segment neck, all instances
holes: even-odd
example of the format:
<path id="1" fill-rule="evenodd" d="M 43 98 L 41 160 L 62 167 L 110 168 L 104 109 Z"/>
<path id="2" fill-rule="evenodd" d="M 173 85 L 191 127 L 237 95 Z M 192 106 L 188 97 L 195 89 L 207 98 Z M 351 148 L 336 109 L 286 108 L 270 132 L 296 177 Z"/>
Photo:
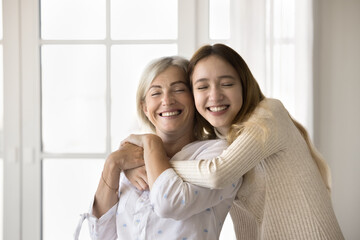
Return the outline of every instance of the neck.
<path id="1" fill-rule="evenodd" d="M 216 128 L 217 132 L 221 134 L 220 135 L 224 136 L 225 138 L 229 130 L 229 128 L 227 127 L 219 127 L 221 128 Z"/>
<path id="2" fill-rule="evenodd" d="M 195 139 L 195 135 L 194 137 L 193 131 L 188 131 L 187 133 L 177 134 L 162 134 L 158 133 L 158 136 L 162 139 L 167 156 L 171 158 L 173 156 L 178 152 L 186 145 L 194 141 Z"/>

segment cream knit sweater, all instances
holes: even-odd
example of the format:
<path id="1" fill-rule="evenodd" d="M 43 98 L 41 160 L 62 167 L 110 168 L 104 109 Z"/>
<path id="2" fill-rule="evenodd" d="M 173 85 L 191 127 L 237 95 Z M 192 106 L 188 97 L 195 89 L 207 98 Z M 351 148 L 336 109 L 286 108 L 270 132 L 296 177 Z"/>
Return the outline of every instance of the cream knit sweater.
<path id="1" fill-rule="evenodd" d="M 243 176 L 243 182 L 232 207 L 230 212 L 238 240 L 267 239 L 281 240 L 300 239 L 308 240 L 323 239 L 344 239 L 333 210 L 330 195 L 317 165 L 311 156 L 307 145 L 289 117 L 288 113 L 280 101 L 273 99 L 265 99 L 258 106 L 248 121 L 243 133 L 217 158 L 197 161 L 180 161 L 172 162 L 175 171 L 186 181 L 208 188 L 220 188 Z"/>

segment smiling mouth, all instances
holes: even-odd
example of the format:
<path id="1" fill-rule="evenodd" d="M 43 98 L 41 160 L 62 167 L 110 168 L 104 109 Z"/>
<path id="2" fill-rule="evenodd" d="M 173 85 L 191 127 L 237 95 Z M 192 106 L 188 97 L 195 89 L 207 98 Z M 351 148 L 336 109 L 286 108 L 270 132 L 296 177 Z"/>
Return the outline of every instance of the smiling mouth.
<path id="1" fill-rule="evenodd" d="M 163 117 L 171 117 L 180 115 L 182 111 L 180 110 L 178 110 L 176 111 L 163 112 L 159 114 L 159 115 Z"/>
<path id="2" fill-rule="evenodd" d="M 212 112 L 220 112 L 225 110 L 230 107 L 228 106 L 230 105 L 222 105 L 224 106 L 220 106 L 208 107 L 207 109 Z"/>

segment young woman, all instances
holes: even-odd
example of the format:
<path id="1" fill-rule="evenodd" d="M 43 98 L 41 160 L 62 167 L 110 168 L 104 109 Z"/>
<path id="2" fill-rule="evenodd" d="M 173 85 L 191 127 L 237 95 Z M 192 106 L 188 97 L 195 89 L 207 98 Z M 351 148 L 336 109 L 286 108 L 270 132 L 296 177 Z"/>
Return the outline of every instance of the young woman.
<path id="1" fill-rule="evenodd" d="M 203 137 L 225 136 L 231 145 L 219 156 L 212 159 L 203 159 L 197 162 L 187 161 L 165 162 L 161 149 L 156 149 L 156 156 L 146 156 L 153 159 L 152 164 L 156 164 L 158 169 L 164 170 L 172 166 L 178 175 L 185 181 L 205 187 L 218 189 L 243 176 L 243 182 L 238 192 L 230 213 L 232 217 L 237 239 L 332 239 L 336 240 L 344 239 L 333 210 L 330 195 L 330 174 L 328 166 L 312 145 L 305 129 L 291 117 L 280 101 L 273 99 L 265 98 L 247 65 L 240 55 L 230 48 L 221 44 L 203 46 L 195 53 L 190 61 L 189 74 L 196 107 L 200 115 L 199 121 L 206 124 L 202 132 Z M 128 138 L 129 142 L 142 146 L 143 137 L 134 135 Z M 148 178 L 155 179 L 159 173 L 148 173 Z"/>
<path id="2" fill-rule="evenodd" d="M 175 161 L 179 159 L 197 159 L 214 157 L 222 152 L 228 146 L 225 140 L 195 141 L 194 124 L 195 108 L 187 77 L 187 71 L 188 61 L 179 57 L 165 57 L 152 62 L 145 70 L 139 84 L 137 97 L 138 108 L 141 118 L 156 134 L 144 134 L 144 150 L 127 143 L 122 144 L 119 150 L 113 153 L 106 159 L 101 177 L 90 212 L 83 215 L 76 233 L 77 239 L 83 219 L 88 219 L 91 238 L 104 240 L 113 239 L 174 239 L 218 239 L 222 225 L 240 186 L 241 179 L 236 180 L 224 188 L 213 191 L 209 189 L 185 183 L 176 174 L 171 168 L 161 172 L 155 181 L 150 184 L 151 192 L 147 190 L 137 190 L 126 178 L 124 171 L 142 164 L 142 155 L 145 155 L 146 171 L 158 173 L 157 167 L 153 167 L 146 155 L 157 156 L 153 149 L 161 148 L 166 156 L 166 161 Z M 135 152 L 135 160 L 130 159 L 132 155 L 131 151 Z"/>

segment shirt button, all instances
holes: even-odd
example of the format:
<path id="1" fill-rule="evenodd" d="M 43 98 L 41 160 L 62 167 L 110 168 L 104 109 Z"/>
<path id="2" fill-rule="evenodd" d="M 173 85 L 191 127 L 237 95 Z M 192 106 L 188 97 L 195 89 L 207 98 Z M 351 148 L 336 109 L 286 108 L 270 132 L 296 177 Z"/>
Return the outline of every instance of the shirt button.
<path id="1" fill-rule="evenodd" d="M 261 223 L 261 219 L 259 218 L 257 218 L 257 220 L 260 224 Z"/>
<path id="2" fill-rule="evenodd" d="M 242 196 L 241 199 L 241 201 L 246 202 L 246 200 L 247 200 L 245 196 Z"/>

